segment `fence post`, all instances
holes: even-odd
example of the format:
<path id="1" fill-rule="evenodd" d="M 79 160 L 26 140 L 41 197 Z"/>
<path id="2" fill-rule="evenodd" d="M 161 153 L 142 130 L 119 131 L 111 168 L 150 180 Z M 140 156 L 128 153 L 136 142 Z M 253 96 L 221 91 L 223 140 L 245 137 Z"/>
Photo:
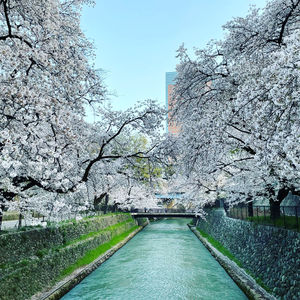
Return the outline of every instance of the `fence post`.
<path id="1" fill-rule="evenodd" d="M 285 230 L 286 228 L 286 224 L 285 217 L 285 213 L 284 206 L 282 207 L 283 209 L 283 215 L 284 225 Z"/>
<path id="2" fill-rule="evenodd" d="M 299 207 L 295 206 L 295 212 L 297 227 L 297 231 L 299 231 L 299 227 L 298 212 L 298 208 Z"/>
<path id="3" fill-rule="evenodd" d="M 257 218 L 258 224 L 259 222 L 258 209 L 258 205 L 256 208 Z"/>
<path id="4" fill-rule="evenodd" d="M 266 221 L 265 206 L 263 206 L 264 210 L 264 221 Z"/>
<path id="5" fill-rule="evenodd" d="M 1 209 L 0 212 L 0 232 L 2 228 L 3 214 L 2 210 Z"/>

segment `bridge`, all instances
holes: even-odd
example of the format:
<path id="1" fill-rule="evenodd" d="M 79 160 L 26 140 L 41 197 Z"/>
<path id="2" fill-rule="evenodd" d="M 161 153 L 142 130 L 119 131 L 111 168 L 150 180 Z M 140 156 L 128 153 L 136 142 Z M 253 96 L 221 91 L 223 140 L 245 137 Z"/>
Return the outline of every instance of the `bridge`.
<path id="1" fill-rule="evenodd" d="M 187 218 L 194 218 L 195 216 L 195 212 L 191 211 L 186 211 L 175 209 L 143 209 L 145 210 L 140 209 L 136 209 L 130 212 L 132 217 L 149 217 L 166 218 L 170 217 Z"/>

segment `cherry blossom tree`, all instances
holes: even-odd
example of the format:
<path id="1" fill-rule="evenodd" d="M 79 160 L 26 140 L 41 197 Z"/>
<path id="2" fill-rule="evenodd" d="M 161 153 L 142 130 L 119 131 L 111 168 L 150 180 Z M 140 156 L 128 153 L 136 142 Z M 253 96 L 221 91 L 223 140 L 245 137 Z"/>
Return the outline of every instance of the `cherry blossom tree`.
<path id="1" fill-rule="evenodd" d="M 148 100 L 136 107 L 123 112 L 113 111 L 106 101 L 106 88 L 102 80 L 101 71 L 95 69 L 91 62 L 93 57 L 93 48 L 80 29 L 80 12 L 83 4 L 88 4 L 93 1 L 83 0 L 0 0 L 0 98 L 0 219 L 3 210 L 8 204 L 17 205 L 12 200 L 19 198 L 20 209 L 33 209 L 48 213 L 60 207 L 71 211 L 79 207 L 85 209 L 109 190 L 115 175 L 122 169 L 122 165 L 134 158 L 149 158 L 160 140 L 159 129 L 163 113 L 154 101 Z M 126 140 L 120 136 L 129 136 L 132 132 L 139 132 L 147 137 L 150 146 L 145 149 L 126 149 Z M 97 108 L 100 121 L 94 124 L 88 124 L 84 120 L 86 106 Z"/>
<path id="2" fill-rule="evenodd" d="M 101 78 L 88 62 L 89 57 L 92 47 L 80 30 L 78 10 L 83 1 L 52 1 L 0 1 L 0 19 L 1 83 L 1 160 L 3 184 L 1 191 L 5 198 L 12 197 L 21 190 L 12 191 L 16 187 L 25 184 L 20 190 L 35 186 L 51 190 L 61 190 L 61 185 L 65 183 L 64 172 L 74 167 L 69 163 L 62 163 L 64 155 L 68 155 L 76 147 L 77 129 L 81 127 L 85 103 L 102 102 L 105 91 Z M 55 179 L 56 183 L 44 181 L 51 175 Z"/>
<path id="3" fill-rule="evenodd" d="M 188 183 L 196 189 L 203 189 L 207 193 L 212 193 L 216 196 L 225 190 L 228 203 L 251 202 L 254 198 L 263 197 L 269 199 L 273 217 L 277 217 L 280 213 L 279 205 L 289 192 L 299 195 L 300 186 L 299 159 L 300 155 L 298 142 L 300 134 L 299 86 L 300 64 L 299 58 L 300 40 L 300 0 L 272 0 L 262 11 L 253 7 L 245 18 L 235 18 L 224 26 L 227 33 L 224 41 L 213 41 L 204 49 L 195 50 L 195 58 L 191 58 L 183 46 L 177 51 L 180 61 L 175 92 L 176 102 L 173 114 L 182 125 L 181 134 L 178 140 L 178 155 L 181 161 L 180 172 L 185 175 Z M 204 194 L 201 198 L 204 205 L 207 201 Z"/>

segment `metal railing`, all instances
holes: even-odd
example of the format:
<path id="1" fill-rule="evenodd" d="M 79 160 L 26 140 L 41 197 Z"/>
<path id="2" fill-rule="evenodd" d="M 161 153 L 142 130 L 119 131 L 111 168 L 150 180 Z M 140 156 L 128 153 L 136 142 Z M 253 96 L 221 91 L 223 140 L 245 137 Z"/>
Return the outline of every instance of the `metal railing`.
<path id="1" fill-rule="evenodd" d="M 255 223 L 281 227 L 288 229 L 296 230 L 300 233 L 300 206 L 280 206 L 280 218 L 271 218 L 271 213 L 270 206 L 261 206 L 253 205 L 253 210 L 252 208 L 253 215 L 249 214 L 249 210 L 248 206 L 239 206 L 230 208 L 227 212 L 227 216 L 232 218 L 250 221 Z"/>
<path id="2" fill-rule="evenodd" d="M 23 215 L 19 213 L 19 217 L 9 222 L 14 222 L 14 224 L 10 224 L 10 226 L 8 229 L 3 219 L 2 223 L 0 227 L 0 232 L 7 229 L 14 230 L 19 229 L 23 227 L 43 225 L 44 226 L 50 226 L 54 224 L 54 223 L 88 217 L 93 217 L 107 214 L 108 213 L 126 212 L 133 213 L 160 213 L 164 214 L 173 213 L 184 213 L 191 214 L 195 212 L 189 210 L 169 208 L 155 208 L 125 209 L 121 209 L 116 206 L 112 205 L 102 206 L 102 210 L 87 210 L 78 212 L 68 213 L 61 213 L 57 216 L 58 215 L 52 216 L 51 214 L 47 216 L 32 212 L 32 219 L 24 219 Z"/>
<path id="3" fill-rule="evenodd" d="M 37 213 L 33 213 L 31 218 L 26 219 L 23 214 L 19 213 L 17 218 L 9 220 L 2 220 L 0 228 L 0 232 L 7 230 L 16 230 L 20 229 L 24 227 L 41 226 L 45 226 L 52 225 L 59 222 L 72 220 L 80 218 L 89 217 L 93 217 L 103 215 L 109 213 L 116 212 L 120 211 L 113 207 L 107 207 L 105 211 L 97 210 L 89 210 L 77 212 L 67 213 L 61 213 L 58 215 L 51 215 L 45 216 Z"/>
<path id="4" fill-rule="evenodd" d="M 145 208 L 143 209 L 133 209 L 126 212 L 135 213 L 194 213 L 193 211 L 189 210 L 180 209 L 166 208 Z"/>

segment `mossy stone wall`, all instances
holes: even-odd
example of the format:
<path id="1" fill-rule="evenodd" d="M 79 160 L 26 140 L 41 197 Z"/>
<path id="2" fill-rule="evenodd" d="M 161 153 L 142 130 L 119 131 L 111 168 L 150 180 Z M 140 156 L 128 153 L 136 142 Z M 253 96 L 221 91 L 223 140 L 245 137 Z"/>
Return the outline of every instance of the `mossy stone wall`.
<path id="1" fill-rule="evenodd" d="M 109 216 L 97 217 L 70 223 L 51 228 L 47 228 L 12 234 L 0 237 L 2 244 L 6 251 L 10 251 L 10 253 L 5 253 L 6 261 L 1 256 L 0 281 L 0 299 L 7 300 L 14 299 L 28 299 L 34 294 L 47 287 L 50 287 L 61 273 L 64 270 L 86 254 L 88 251 L 93 249 L 104 243 L 108 242 L 114 237 L 127 231 L 136 226 L 136 221 L 132 219 L 130 215 L 126 214 L 118 214 Z M 75 240 L 82 236 L 99 230 L 99 233 L 83 240 Z M 105 230 L 106 227 L 119 224 L 110 230 Z M 8 241 L 6 245 L 4 241 Z M 14 237 L 16 242 L 14 244 Z M 23 249 L 16 249 L 20 247 Z"/>
<path id="2" fill-rule="evenodd" d="M 0 266 L 9 262 L 15 262 L 27 257 L 36 255 L 44 249 L 47 249 L 62 245 L 77 238 L 81 235 L 90 233 L 91 232 L 95 232 L 123 221 L 129 218 L 129 214 L 115 214 L 117 215 L 112 215 L 83 219 L 82 220 L 65 223 L 55 226 L 44 228 L 33 229 L 28 231 L 12 233 L 0 235 L 0 247 L 1 251 L 0 260 Z"/>
<path id="3" fill-rule="evenodd" d="M 270 288 L 271 292 L 280 299 L 300 299 L 300 234 L 296 232 L 275 227 L 260 225 L 246 221 L 229 218 L 225 214 L 223 209 L 218 210 L 209 210 L 205 220 L 201 219 L 198 224 L 199 228 L 210 235 L 222 244 L 242 263 L 243 267 L 251 272 L 256 278 L 260 278 L 266 286 Z"/>

